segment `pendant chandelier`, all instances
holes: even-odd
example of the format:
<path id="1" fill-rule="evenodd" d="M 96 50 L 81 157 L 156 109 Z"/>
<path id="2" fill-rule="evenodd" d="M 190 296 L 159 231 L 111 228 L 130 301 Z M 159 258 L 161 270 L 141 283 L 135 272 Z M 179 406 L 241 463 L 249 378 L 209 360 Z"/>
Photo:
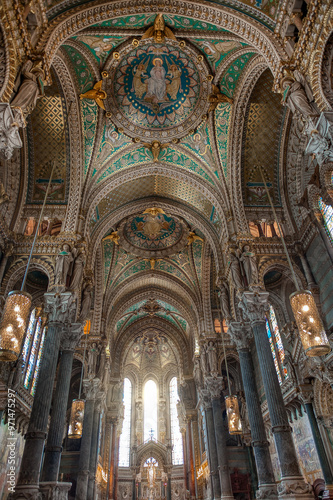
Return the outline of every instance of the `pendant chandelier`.
<path id="1" fill-rule="evenodd" d="M 52 169 L 39 218 L 36 228 L 34 237 L 20 291 L 11 291 L 8 295 L 5 303 L 4 310 L 0 325 L 0 361 L 9 362 L 16 361 L 20 355 L 30 313 L 32 298 L 30 294 L 24 291 L 32 256 L 45 207 L 50 188 L 55 166 L 55 161 L 53 161 Z"/>
<path id="2" fill-rule="evenodd" d="M 272 200 L 260 165 L 259 168 L 269 202 L 270 203 L 274 218 L 278 228 L 280 236 L 291 272 L 296 289 L 296 292 L 292 293 L 289 298 L 301 340 L 305 353 L 308 357 L 327 355 L 331 350 L 327 336 L 312 293 L 308 290 L 304 290 L 300 289 L 292 264 L 279 222 L 278 221 Z"/>
<path id="3" fill-rule="evenodd" d="M 89 329 L 85 335 L 86 336 L 85 341 L 84 352 L 83 356 L 81 373 L 79 391 L 78 399 L 74 399 L 72 402 L 70 418 L 69 422 L 68 435 L 68 439 L 80 439 L 82 436 L 83 424 L 85 405 L 85 400 L 81 399 L 82 382 L 83 378 L 85 357 L 86 355 L 87 340 Z"/>
<path id="4" fill-rule="evenodd" d="M 229 395 L 225 396 L 226 411 L 228 422 L 229 435 L 242 435 L 242 427 L 240 414 L 239 409 L 238 399 L 236 395 L 231 394 L 230 380 L 229 376 L 227 359 L 224 340 L 224 336 L 222 328 L 222 319 L 220 313 L 220 308 L 218 308 L 219 319 L 221 327 L 221 331 L 223 350 L 226 370 L 228 386 L 228 391 Z"/>

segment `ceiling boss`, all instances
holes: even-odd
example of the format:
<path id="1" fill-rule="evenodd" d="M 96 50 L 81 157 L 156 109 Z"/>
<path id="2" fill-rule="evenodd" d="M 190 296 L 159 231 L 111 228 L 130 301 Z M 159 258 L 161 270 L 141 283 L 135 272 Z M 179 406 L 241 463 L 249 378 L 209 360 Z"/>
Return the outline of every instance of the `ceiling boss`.
<path id="1" fill-rule="evenodd" d="M 153 26 L 147 30 L 140 41 L 134 44 L 129 41 L 118 50 L 118 57 L 110 60 L 110 67 L 105 68 L 108 74 L 105 83 L 105 89 L 108 96 L 105 101 L 105 109 L 112 114 L 112 119 L 117 127 L 122 127 L 127 135 L 140 140 L 145 143 L 157 141 L 161 143 L 184 136 L 197 127 L 202 122 L 202 116 L 207 114 L 210 106 L 208 99 L 212 92 L 212 84 L 209 77 L 209 65 L 194 46 L 178 41 L 170 29 L 164 23 L 163 17 L 160 13 L 156 18 Z"/>

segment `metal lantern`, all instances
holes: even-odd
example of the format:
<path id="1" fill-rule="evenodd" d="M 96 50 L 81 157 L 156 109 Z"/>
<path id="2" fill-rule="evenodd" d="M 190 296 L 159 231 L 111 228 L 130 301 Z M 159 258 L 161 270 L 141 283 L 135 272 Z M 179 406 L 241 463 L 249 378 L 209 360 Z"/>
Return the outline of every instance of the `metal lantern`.
<path id="1" fill-rule="evenodd" d="M 310 357 L 326 355 L 331 350 L 326 333 L 313 296 L 310 291 L 304 290 L 300 290 L 290 295 L 290 299 L 291 305 L 299 332 L 300 336 L 306 355 Z"/>
<path id="2" fill-rule="evenodd" d="M 4 310 L 0 326 L 0 361 L 16 361 L 19 356 L 29 317 L 32 300 L 30 294 L 22 291 L 13 291 L 8 294 L 4 308 Z"/>
<path id="3" fill-rule="evenodd" d="M 81 399 L 75 399 L 72 403 L 70 419 L 69 427 L 68 432 L 68 438 L 73 439 L 78 439 L 82 437 L 83 422 L 84 414 L 85 401 Z"/>
<path id="4" fill-rule="evenodd" d="M 242 428 L 240 416 L 237 396 L 233 395 L 225 396 L 226 409 L 228 421 L 229 432 L 231 435 L 242 434 Z"/>

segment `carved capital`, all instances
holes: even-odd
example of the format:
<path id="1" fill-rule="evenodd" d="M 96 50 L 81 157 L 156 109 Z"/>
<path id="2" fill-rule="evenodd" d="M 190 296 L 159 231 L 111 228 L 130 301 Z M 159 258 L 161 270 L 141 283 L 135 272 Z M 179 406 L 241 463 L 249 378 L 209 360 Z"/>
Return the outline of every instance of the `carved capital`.
<path id="1" fill-rule="evenodd" d="M 239 304 L 239 308 L 243 311 L 244 316 L 248 318 L 252 324 L 265 321 L 265 313 L 268 308 L 268 302 L 269 292 L 244 292 L 242 296 L 241 300 Z"/>
<path id="2" fill-rule="evenodd" d="M 251 327 L 248 323 L 234 322 L 230 322 L 228 326 L 228 333 L 235 344 L 236 344 L 237 350 L 244 349 L 249 349 L 250 345 L 253 338 L 253 335 Z"/>
<path id="3" fill-rule="evenodd" d="M 60 323 L 71 322 L 75 315 L 76 304 L 76 300 L 71 292 L 57 293 L 52 292 L 48 292 L 44 294 L 45 309 L 44 307 L 44 311 L 49 314 L 48 319 L 49 323 L 52 322 Z"/>
<path id="4" fill-rule="evenodd" d="M 313 390 L 313 386 L 310 384 L 301 384 L 297 387 L 300 391 L 300 395 L 302 400 L 304 404 L 312 404 L 313 402 L 314 397 Z"/>
<path id="5" fill-rule="evenodd" d="M 223 390 L 223 380 L 221 376 L 217 377 L 207 377 L 205 381 L 207 390 L 210 395 L 211 399 L 220 399 L 222 388 Z"/>
<path id="6" fill-rule="evenodd" d="M 81 323 L 73 323 L 75 324 L 66 325 L 64 326 L 61 341 L 61 350 L 66 351 L 74 351 L 78 345 L 82 335 L 83 335 L 83 327 Z"/>
<path id="7" fill-rule="evenodd" d="M 83 386 L 87 401 L 88 400 L 95 400 L 98 392 L 100 388 L 100 380 L 98 379 L 87 379 L 83 380 Z"/>

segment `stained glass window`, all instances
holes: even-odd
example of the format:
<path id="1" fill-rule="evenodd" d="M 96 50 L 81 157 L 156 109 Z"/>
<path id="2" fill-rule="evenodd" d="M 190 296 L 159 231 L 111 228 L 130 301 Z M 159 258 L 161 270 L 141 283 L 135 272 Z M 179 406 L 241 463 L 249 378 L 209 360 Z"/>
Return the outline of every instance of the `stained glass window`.
<path id="1" fill-rule="evenodd" d="M 30 391 L 31 394 L 34 395 L 40 367 L 41 358 L 42 356 L 46 332 L 46 328 L 42 328 L 42 318 L 38 316 L 39 312 L 39 309 L 35 308 L 32 312 L 30 316 L 22 352 L 23 360 L 25 362 L 24 373 L 24 379 L 23 383 L 25 388 Z"/>
<path id="2" fill-rule="evenodd" d="M 183 464 L 183 449 L 182 436 L 180 431 L 178 415 L 177 410 L 177 403 L 179 399 L 177 387 L 177 378 L 173 377 L 170 382 L 170 415 L 171 435 L 171 439 L 173 447 L 172 454 L 172 461 L 173 465 L 179 465 Z"/>
<path id="3" fill-rule="evenodd" d="M 266 329 L 270 345 L 275 367 L 280 385 L 288 376 L 287 370 L 284 365 L 284 361 L 285 355 L 280 333 L 276 317 L 275 312 L 272 306 L 270 305 L 268 318 L 266 315 Z"/>
<path id="4" fill-rule="evenodd" d="M 131 417 L 132 395 L 132 386 L 131 382 L 128 378 L 124 378 L 124 392 L 123 396 L 124 412 L 124 418 L 122 432 L 119 442 L 119 466 L 124 467 L 129 467 L 130 463 L 130 447 L 131 425 Z"/>
<path id="5" fill-rule="evenodd" d="M 144 441 L 150 439 L 157 438 L 157 388 L 156 383 L 152 380 L 148 380 L 145 385 L 144 390 Z"/>
<path id="6" fill-rule="evenodd" d="M 333 209 L 331 205 L 326 205 L 321 197 L 319 199 L 319 207 L 321 211 L 324 221 L 324 225 L 330 239 L 333 244 Z"/>

